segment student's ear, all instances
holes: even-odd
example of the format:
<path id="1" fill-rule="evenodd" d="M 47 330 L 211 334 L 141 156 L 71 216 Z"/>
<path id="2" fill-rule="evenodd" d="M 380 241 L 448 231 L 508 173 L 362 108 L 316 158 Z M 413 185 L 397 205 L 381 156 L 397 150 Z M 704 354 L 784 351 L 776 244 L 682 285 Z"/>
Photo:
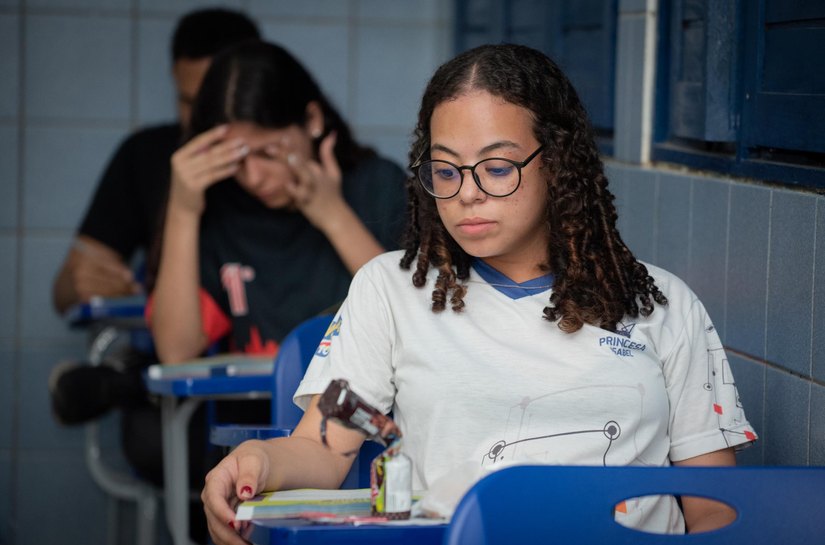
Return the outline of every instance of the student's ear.
<path id="1" fill-rule="evenodd" d="M 318 139 L 324 134 L 324 115 L 320 104 L 316 101 L 311 101 L 307 104 L 306 111 L 306 118 L 305 127 L 307 131 L 313 139 Z"/>

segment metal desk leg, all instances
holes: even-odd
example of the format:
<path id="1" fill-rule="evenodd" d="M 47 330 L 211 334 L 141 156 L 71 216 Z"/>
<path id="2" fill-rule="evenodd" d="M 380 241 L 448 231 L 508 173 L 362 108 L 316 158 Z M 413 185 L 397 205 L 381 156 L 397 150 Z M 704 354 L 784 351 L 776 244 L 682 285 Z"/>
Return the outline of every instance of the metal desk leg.
<path id="1" fill-rule="evenodd" d="M 195 398 L 188 398 L 179 403 L 177 398 L 165 395 L 162 399 L 162 429 L 165 502 L 167 523 L 175 545 L 187 545 L 191 543 L 189 536 L 189 497 L 188 474 L 188 426 L 192 415 L 201 401 Z"/>
<path id="2" fill-rule="evenodd" d="M 143 481 L 128 474 L 114 470 L 107 466 L 102 457 L 99 435 L 99 422 L 93 421 L 86 424 L 85 445 L 85 456 L 86 464 L 94 481 L 99 485 L 108 496 L 110 501 L 110 510 L 108 519 L 109 543 L 116 543 L 118 539 L 118 500 L 132 501 L 136 503 L 137 545 L 154 545 L 156 536 L 156 516 L 159 491 Z M 122 332 L 117 326 L 109 325 L 101 329 L 90 338 L 89 361 L 92 366 L 100 366 L 110 348 L 118 339 Z"/>

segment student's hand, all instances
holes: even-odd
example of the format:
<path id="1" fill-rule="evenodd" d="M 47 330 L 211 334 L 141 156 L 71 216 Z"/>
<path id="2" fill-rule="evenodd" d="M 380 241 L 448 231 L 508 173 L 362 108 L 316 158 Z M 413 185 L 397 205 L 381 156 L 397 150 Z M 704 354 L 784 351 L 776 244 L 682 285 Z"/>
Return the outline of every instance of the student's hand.
<path id="1" fill-rule="evenodd" d="M 204 208 L 204 193 L 206 189 L 217 182 L 233 175 L 238 170 L 240 162 L 248 152 L 248 147 L 242 139 L 225 140 L 228 125 L 220 125 L 195 137 L 178 150 L 172 157 L 172 178 L 170 192 L 170 205 L 182 210 L 200 215 Z"/>
<path id="2" fill-rule="evenodd" d="M 262 441 L 253 440 L 242 443 L 207 474 L 201 496 L 210 534 L 216 545 L 244 545 L 251 527 L 248 522 L 235 521 L 235 509 L 240 502 L 251 499 L 264 488 L 269 472 L 270 463 Z"/>
<path id="3" fill-rule="evenodd" d="M 89 302 L 92 297 L 114 297 L 134 295 L 141 292 L 141 285 L 135 281 L 132 271 L 125 265 L 119 255 L 108 246 L 87 237 L 80 237 L 75 242 L 70 252 L 67 269 L 72 287 L 77 296 L 78 301 L 85 303 Z"/>
<path id="4" fill-rule="evenodd" d="M 321 142 L 319 152 L 319 162 L 312 160 L 303 159 L 293 154 L 287 155 L 287 162 L 295 177 L 294 183 L 288 186 L 288 190 L 293 198 L 296 208 L 303 213 L 311 223 L 323 231 L 324 224 L 334 218 L 341 205 L 345 203 L 341 189 L 342 177 L 340 168 L 334 154 L 334 149 L 336 141 L 336 133 L 330 133 Z"/>

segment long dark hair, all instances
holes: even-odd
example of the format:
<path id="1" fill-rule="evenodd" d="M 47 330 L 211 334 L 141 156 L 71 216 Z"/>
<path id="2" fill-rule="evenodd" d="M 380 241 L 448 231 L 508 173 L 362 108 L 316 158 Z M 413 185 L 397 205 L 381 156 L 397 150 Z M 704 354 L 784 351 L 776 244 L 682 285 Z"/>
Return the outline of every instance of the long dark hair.
<path id="1" fill-rule="evenodd" d="M 337 133 L 335 155 L 342 169 L 348 170 L 366 156 L 371 155 L 372 151 L 357 144 L 347 124 L 322 92 L 315 80 L 299 61 L 285 49 L 274 44 L 256 40 L 250 40 L 228 48 L 215 56 L 204 78 L 192 111 L 189 138 L 224 123 L 236 121 L 252 122 L 261 127 L 278 129 L 293 125 L 305 125 L 308 104 L 313 101 L 319 104 L 325 120 L 322 135 L 314 140 L 316 153 L 321 139 L 333 130 Z"/>
<path id="2" fill-rule="evenodd" d="M 312 101 L 319 103 L 324 119 L 323 133 L 312 141 L 316 155 L 320 141 L 333 130 L 337 133 L 334 152 L 340 167 L 345 171 L 354 167 L 361 161 L 374 155 L 374 151 L 357 143 L 346 123 L 322 92 L 312 76 L 288 51 L 277 45 L 256 40 L 249 40 L 223 50 L 214 57 L 201 85 L 193 109 L 188 131 L 183 137 L 184 142 L 201 133 L 221 124 L 236 121 L 252 122 L 260 127 L 278 129 L 293 125 L 305 125 L 308 105 Z M 151 291 L 154 287 L 160 259 L 166 203 L 158 216 L 159 223 L 155 238 L 148 251 L 146 279 L 147 290 Z M 222 182 L 207 189 L 207 202 L 220 202 L 224 191 L 240 191 Z"/>
<path id="3" fill-rule="evenodd" d="M 425 90 L 409 157 L 411 162 L 428 157 L 431 143 L 430 122 L 434 109 L 443 102 L 474 90 L 485 91 L 532 113 L 534 135 L 543 146 L 542 160 L 547 183 L 546 224 L 549 231 L 548 262 L 540 264 L 555 276 L 553 290 L 543 316 L 567 332 L 578 331 L 585 323 L 613 331 L 624 316 L 648 316 L 653 310 L 653 301 L 666 306 L 667 300 L 654 283 L 645 266 L 636 260 L 621 238 L 616 226 L 617 216 L 588 117 L 571 83 L 555 63 L 539 51 L 520 45 L 484 45 L 461 54 L 439 68 Z M 462 310 L 467 287 L 458 281 L 468 279 L 472 260 L 449 235 L 438 214 L 434 198 L 428 195 L 415 179 L 408 180 L 408 221 L 401 267 L 407 269 L 417 260 L 412 284 L 423 288 L 429 268 L 437 268 L 438 274 L 432 296 L 432 309 L 437 312 L 444 310 L 448 299 L 453 311 Z"/>

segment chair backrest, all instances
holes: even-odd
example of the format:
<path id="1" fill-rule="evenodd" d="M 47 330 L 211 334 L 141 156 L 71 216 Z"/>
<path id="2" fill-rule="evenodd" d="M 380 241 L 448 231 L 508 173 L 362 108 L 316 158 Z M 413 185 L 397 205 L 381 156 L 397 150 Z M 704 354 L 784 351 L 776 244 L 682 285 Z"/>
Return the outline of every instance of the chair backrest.
<path id="1" fill-rule="evenodd" d="M 522 545 L 556 543 L 599 544 L 732 545 L 779 544 L 788 545 L 825 543 L 825 467 L 623 467 L 515 466 L 492 473 L 475 484 L 457 506 L 444 539 L 445 545 L 473 545 L 517 543 Z M 687 535 L 665 535 L 640 532 L 620 525 L 613 518 L 614 507 L 623 500 L 653 494 L 666 494 L 707 497 L 727 503 L 737 510 L 737 519 L 726 527 L 710 532 Z"/>
<path id="2" fill-rule="evenodd" d="M 272 425 L 277 428 L 294 428 L 302 417 L 303 411 L 294 404 L 292 398 L 319 344 L 327 330 L 333 317 L 332 315 L 321 315 L 307 320 L 295 327 L 282 341 L 274 363 L 271 411 Z"/>

